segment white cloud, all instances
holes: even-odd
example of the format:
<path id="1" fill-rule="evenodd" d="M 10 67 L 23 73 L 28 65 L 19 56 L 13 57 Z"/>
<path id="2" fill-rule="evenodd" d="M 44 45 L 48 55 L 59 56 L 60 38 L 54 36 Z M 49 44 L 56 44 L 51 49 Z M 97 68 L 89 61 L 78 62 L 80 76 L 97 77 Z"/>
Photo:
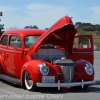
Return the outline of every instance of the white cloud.
<path id="1" fill-rule="evenodd" d="M 10 7 L 12 6 L 0 6 L 0 10 L 5 13 L 12 12 L 13 11 L 18 10 L 18 8 L 14 6 Z"/>
<path id="2" fill-rule="evenodd" d="M 14 26 L 13 26 L 15 21 L 16 24 L 16 19 L 13 20 L 13 19 L 16 15 L 16 11 L 20 10 L 19 9 L 18 7 L 12 6 L 0 6 L 0 10 L 3 12 L 3 16 L 0 17 L 1 21 L 0 24 L 4 24 L 5 25 L 4 28 L 8 29 L 12 27 L 16 27 Z"/>
<path id="3" fill-rule="evenodd" d="M 36 4 L 31 4 L 26 6 L 27 10 L 26 14 L 27 13 L 33 20 L 33 23 L 36 23 L 40 25 L 40 27 L 45 26 L 45 27 L 49 27 L 51 25 L 57 20 L 61 17 L 67 14 L 68 13 L 69 15 L 70 8 L 60 6 L 54 5 L 42 4 L 34 3 Z"/>
<path id="4" fill-rule="evenodd" d="M 98 7 L 91 7 L 90 10 L 92 11 L 92 15 L 91 16 L 93 20 L 96 20 L 94 21 L 98 23 L 99 22 L 100 24 L 100 6 L 96 6 Z"/>
<path id="5" fill-rule="evenodd" d="M 34 4 L 25 5 L 27 6 L 22 6 L 22 9 L 21 7 L 9 6 L 0 6 L 0 8 L 4 14 L 4 16 L 0 19 L 2 19 L 2 23 L 6 24 L 5 25 L 5 28 L 8 29 L 12 27 L 22 28 L 28 25 L 36 25 L 40 28 L 44 29 L 51 26 L 52 24 L 60 18 L 64 16 L 65 15 L 69 14 L 69 16 L 70 16 L 74 15 L 71 13 L 71 9 L 70 7 L 66 7 L 57 5 L 50 5 L 46 4 L 32 3 Z M 21 14 L 24 13 L 24 15 Z"/>

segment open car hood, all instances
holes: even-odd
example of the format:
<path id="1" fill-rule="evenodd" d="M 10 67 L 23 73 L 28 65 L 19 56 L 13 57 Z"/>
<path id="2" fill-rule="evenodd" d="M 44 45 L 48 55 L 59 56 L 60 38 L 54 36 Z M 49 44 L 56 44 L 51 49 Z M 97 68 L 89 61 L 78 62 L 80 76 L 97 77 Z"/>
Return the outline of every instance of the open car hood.
<path id="1" fill-rule="evenodd" d="M 59 45 L 66 49 L 70 48 L 69 49 L 69 53 L 71 50 L 71 48 L 73 44 L 74 37 L 77 31 L 76 30 L 70 17 L 66 16 L 65 16 L 60 19 L 54 24 L 45 32 L 41 35 L 39 39 L 29 48 L 28 53 L 30 55 L 34 53 L 38 48 L 41 44 L 45 43 L 52 44 L 52 43 L 55 44 Z"/>

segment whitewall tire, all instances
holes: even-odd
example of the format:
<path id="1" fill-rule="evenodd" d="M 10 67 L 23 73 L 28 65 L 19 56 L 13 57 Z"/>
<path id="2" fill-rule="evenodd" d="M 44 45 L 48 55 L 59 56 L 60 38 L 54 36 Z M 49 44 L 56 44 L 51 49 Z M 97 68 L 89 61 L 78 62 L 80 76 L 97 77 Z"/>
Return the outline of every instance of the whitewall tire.
<path id="1" fill-rule="evenodd" d="M 27 90 L 36 90 L 37 88 L 35 84 L 33 82 L 33 80 L 32 80 L 30 75 L 28 71 L 26 71 L 24 76 L 24 80 L 25 84 Z"/>

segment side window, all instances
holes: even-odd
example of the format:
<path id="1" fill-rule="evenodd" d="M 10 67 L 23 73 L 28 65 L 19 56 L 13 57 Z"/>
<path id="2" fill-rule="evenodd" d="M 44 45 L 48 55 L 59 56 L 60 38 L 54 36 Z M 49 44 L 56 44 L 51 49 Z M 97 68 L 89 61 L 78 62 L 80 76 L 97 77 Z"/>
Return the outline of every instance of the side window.
<path id="1" fill-rule="evenodd" d="M 10 39 L 10 46 L 16 48 L 21 48 L 22 46 L 22 42 L 20 38 L 21 37 L 15 36 L 11 36 Z"/>
<path id="2" fill-rule="evenodd" d="M 1 44 L 6 46 L 8 41 L 8 36 L 6 35 L 2 37 Z"/>
<path id="3" fill-rule="evenodd" d="M 85 38 L 84 37 L 80 38 L 76 38 L 74 39 L 74 43 L 73 47 L 76 48 L 90 48 L 91 47 L 90 43 L 90 39 L 89 38 Z"/>

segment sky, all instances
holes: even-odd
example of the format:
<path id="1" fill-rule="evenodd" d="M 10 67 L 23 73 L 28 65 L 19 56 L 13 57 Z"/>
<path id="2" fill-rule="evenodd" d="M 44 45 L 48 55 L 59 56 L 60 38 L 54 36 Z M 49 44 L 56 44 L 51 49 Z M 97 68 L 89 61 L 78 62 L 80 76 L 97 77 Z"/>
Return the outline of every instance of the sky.
<path id="1" fill-rule="evenodd" d="M 24 28 L 25 26 L 32 25 L 36 25 L 41 29 L 49 28 L 52 24 L 54 24 L 57 20 L 66 15 L 70 16 L 68 17 L 74 17 L 72 18 L 74 25 L 77 22 L 82 22 L 96 24 L 100 24 L 100 0 L 0 0 L 0 13 L 1 11 L 3 12 L 3 16 L 0 16 L 1 21 L 0 24 L 4 24 L 5 31 L 6 30 L 13 28 Z"/>

